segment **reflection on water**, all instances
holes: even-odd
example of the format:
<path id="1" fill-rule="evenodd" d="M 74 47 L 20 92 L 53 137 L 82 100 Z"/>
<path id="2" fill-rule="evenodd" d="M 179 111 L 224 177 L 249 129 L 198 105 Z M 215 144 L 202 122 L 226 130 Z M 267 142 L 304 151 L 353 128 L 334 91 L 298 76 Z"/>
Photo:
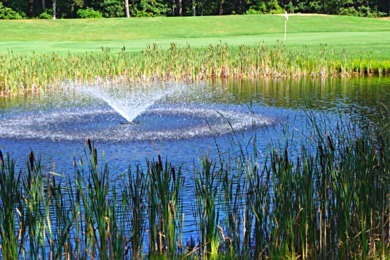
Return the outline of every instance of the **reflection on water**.
<path id="1" fill-rule="evenodd" d="M 94 97 L 67 90 L 61 93 L 32 96 L 4 98 L 0 99 L 0 149 L 11 153 L 17 158 L 23 158 L 32 149 L 43 156 L 51 166 L 54 160 L 59 170 L 64 163 L 69 164 L 73 157 L 82 157 L 85 137 L 90 137 L 96 141 L 100 150 L 104 150 L 108 161 L 112 161 L 122 169 L 128 163 L 130 157 L 132 162 L 143 162 L 145 158 L 155 158 L 158 153 L 177 162 L 187 162 L 192 163 L 194 159 L 215 148 L 215 143 L 218 139 L 220 149 L 230 151 L 229 133 L 240 132 L 243 136 L 257 134 L 260 149 L 273 139 L 278 139 L 277 133 L 286 125 L 293 125 L 297 131 L 303 131 L 306 126 L 304 110 L 308 107 L 329 115 L 343 113 L 355 119 L 368 118 L 374 121 L 379 113 L 390 113 L 382 108 L 390 106 L 390 78 L 322 79 L 307 78 L 286 80 L 253 80 L 233 81 L 196 85 L 174 86 L 178 90 L 175 94 L 158 101 L 156 105 L 152 107 L 139 117 L 140 124 L 130 126 L 120 125 L 122 118 L 104 102 Z M 262 126 L 272 126 L 272 132 Z M 56 155 L 53 150 L 61 153 Z"/>
<path id="2" fill-rule="evenodd" d="M 390 85 L 390 78 L 383 78 L 370 77 L 366 78 L 360 78 L 342 79 L 338 78 L 332 79 L 324 79 L 310 78 L 283 80 L 274 80 L 270 79 L 260 80 L 246 80 L 234 82 L 230 81 L 223 84 L 227 89 L 231 93 L 241 102 L 260 102 L 265 105 L 269 106 L 289 108 L 302 108 L 310 104 L 313 108 L 321 110 L 346 109 L 350 106 L 374 109 L 378 109 L 378 102 L 385 104 L 390 102 L 390 95 L 389 91 Z"/>

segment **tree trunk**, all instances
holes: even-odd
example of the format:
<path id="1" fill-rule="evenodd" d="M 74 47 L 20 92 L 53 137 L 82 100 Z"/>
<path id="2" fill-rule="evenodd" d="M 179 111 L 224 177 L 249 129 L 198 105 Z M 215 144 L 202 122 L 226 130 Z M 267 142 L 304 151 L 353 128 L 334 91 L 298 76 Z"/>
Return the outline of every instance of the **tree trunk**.
<path id="1" fill-rule="evenodd" d="M 223 13 L 223 5 L 225 1 L 226 0 L 220 0 L 219 9 L 219 15 L 222 15 Z"/>
<path id="2" fill-rule="evenodd" d="M 177 0 L 179 1 L 178 6 L 179 4 L 179 16 L 182 16 L 182 0 Z"/>
<path id="3" fill-rule="evenodd" d="M 195 0 L 192 0 L 192 10 L 193 16 L 196 16 L 196 9 Z"/>
<path id="4" fill-rule="evenodd" d="M 126 17 L 129 18 L 130 17 L 129 6 L 129 0 L 125 0 L 125 7 Z"/>
<path id="5" fill-rule="evenodd" d="M 42 0 L 42 9 L 44 12 L 46 8 L 45 1 L 46 0 Z"/>
<path id="6" fill-rule="evenodd" d="M 27 14 L 30 18 L 31 17 L 33 16 L 33 10 L 34 0 L 28 0 L 28 7 Z"/>
<path id="7" fill-rule="evenodd" d="M 56 18 L 56 0 L 53 0 L 53 20 L 57 19 Z"/>

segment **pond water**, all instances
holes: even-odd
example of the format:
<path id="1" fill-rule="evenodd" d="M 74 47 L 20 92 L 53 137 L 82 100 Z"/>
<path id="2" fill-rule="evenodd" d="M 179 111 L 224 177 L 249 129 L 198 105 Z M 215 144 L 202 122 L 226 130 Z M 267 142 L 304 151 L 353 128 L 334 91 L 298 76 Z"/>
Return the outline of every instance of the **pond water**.
<path id="1" fill-rule="evenodd" d="M 122 172 L 130 164 L 144 163 L 146 159 L 156 158 L 158 154 L 172 162 L 190 167 L 196 159 L 216 149 L 216 142 L 222 153 L 230 152 L 232 135 L 245 141 L 256 133 L 258 146 L 261 151 L 270 141 L 279 139 L 286 125 L 298 132 L 304 131 L 307 126 L 305 110 L 309 107 L 318 114 L 330 115 L 338 117 L 342 114 L 354 117 L 370 117 L 378 113 L 381 107 L 390 105 L 390 78 L 364 78 L 362 79 L 331 79 L 327 80 L 309 79 L 284 81 L 278 80 L 235 81 L 193 85 L 157 84 L 146 86 L 121 86 L 121 91 L 111 84 L 92 86 L 78 86 L 74 84 L 65 84 L 64 92 L 44 95 L 0 99 L 0 148 L 3 152 L 9 152 L 13 157 L 23 161 L 31 150 L 40 155 L 44 165 L 51 168 L 55 164 L 55 170 L 63 174 L 72 169 L 72 160 L 84 156 L 85 140 L 88 136 L 97 145 L 98 151 L 104 152 L 105 161 L 109 163 L 113 172 Z M 128 121 L 112 107 L 116 104 L 123 110 L 138 110 L 135 112 L 123 111 L 136 121 L 131 124 L 123 124 Z M 104 98 L 102 93 L 111 99 Z"/>
<path id="2" fill-rule="evenodd" d="M 147 159 L 155 159 L 159 154 L 174 165 L 182 167 L 188 191 L 192 189 L 193 168 L 200 165 L 202 156 L 234 158 L 242 146 L 249 156 L 253 151 L 252 142 L 256 142 L 257 152 L 262 155 L 267 152 L 268 144 L 283 141 L 288 136 L 293 136 L 300 142 L 307 138 L 307 113 L 309 106 L 314 115 L 328 117 L 329 121 L 370 119 L 375 120 L 375 115 L 382 112 L 383 107 L 390 107 L 390 78 L 361 78 L 359 79 L 311 79 L 289 80 L 252 80 L 184 85 L 178 84 L 122 85 L 119 89 L 112 83 L 81 86 L 72 83 L 64 84 L 63 91 L 33 96 L 0 99 L 0 150 L 17 159 L 17 165 L 23 167 L 24 161 L 31 150 L 40 157 L 45 169 L 65 175 L 73 174 L 73 161 L 84 157 L 85 141 L 88 137 L 95 143 L 99 154 L 109 165 L 112 178 L 128 169 L 129 165 L 134 166 L 138 164 L 145 166 Z M 184 199 L 188 204 L 187 217 L 192 215 L 193 192 L 185 192 Z M 190 232 L 192 224 L 188 224 L 186 230 Z"/>

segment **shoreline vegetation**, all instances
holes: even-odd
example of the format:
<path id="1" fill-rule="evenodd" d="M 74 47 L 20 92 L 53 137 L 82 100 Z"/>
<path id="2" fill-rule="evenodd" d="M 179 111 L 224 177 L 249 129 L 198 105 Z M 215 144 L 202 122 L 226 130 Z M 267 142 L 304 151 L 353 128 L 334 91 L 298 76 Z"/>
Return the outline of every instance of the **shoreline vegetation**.
<path id="1" fill-rule="evenodd" d="M 0 96 L 34 93 L 54 89 L 64 82 L 94 83 L 97 79 L 136 82 L 157 81 L 195 82 L 219 79 L 280 78 L 315 77 L 337 77 L 390 76 L 390 49 L 388 45 L 390 38 L 390 24 L 388 20 L 369 18 L 327 15 L 293 15 L 286 21 L 284 16 L 276 15 L 232 15 L 228 16 L 182 17 L 162 17 L 123 19 L 76 19 L 0 21 L 0 34 L 2 41 L 0 47 Z M 287 21 L 287 40 L 284 40 L 284 25 Z"/>
<path id="2" fill-rule="evenodd" d="M 105 47 L 99 52 L 92 52 L 83 54 L 71 53 L 64 55 L 49 53 L 27 55 L 10 52 L 5 55 L 0 55 L 0 96 L 5 96 L 39 92 L 54 89 L 65 82 L 93 83 L 100 79 L 118 80 L 133 82 L 181 82 L 190 83 L 210 80 L 221 79 L 289 78 L 310 77 L 320 78 L 331 77 L 390 76 L 390 60 L 384 60 L 371 59 L 369 54 L 362 54 L 358 57 L 349 54 L 347 50 L 337 52 L 325 45 L 318 50 L 311 50 L 307 48 L 295 50 L 281 43 L 271 46 L 265 45 L 260 43 L 254 46 L 246 46 L 232 47 L 223 42 L 203 48 L 194 48 L 189 45 L 181 47 L 172 42 L 168 49 L 161 48 L 156 44 L 148 45 L 144 51 L 137 53 L 126 52 L 124 48 L 121 52 L 113 52 Z"/>
<path id="3" fill-rule="evenodd" d="M 16 168 L 14 159 L 0 152 L 0 199 L 1 203 L 0 220 L 1 253 L 5 259 L 37 259 L 46 256 L 50 259 L 92 259 L 96 258 L 121 259 L 332 259 L 388 259 L 390 255 L 390 152 L 389 118 L 384 116 L 375 129 L 357 129 L 355 124 L 346 124 L 340 121 L 334 130 L 324 130 L 309 110 L 308 115 L 309 128 L 313 131 L 313 139 L 303 141 L 298 152 L 289 141 L 266 148 L 261 159 L 257 153 L 248 155 L 244 152 L 229 161 L 215 159 L 205 156 L 198 165 L 194 165 L 194 173 L 186 172 L 158 156 L 157 160 L 147 161 L 146 170 L 141 166 L 129 166 L 129 170 L 112 181 L 109 166 L 102 160 L 94 144 L 88 139 L 85 150 L 87 156 L 74 162 L 74 174 L 61 174 L 43 169 L 37 156 L 31 151 L 23 169 Z M 186 218 L 183 211 L 183 194 L 188 191 L 188 181 L 194 181 L 195 203 L 191 206 L 198 236 L 183 238 Z M 239 148 L 245 151 L 257 148 L 249 146 Z"/>

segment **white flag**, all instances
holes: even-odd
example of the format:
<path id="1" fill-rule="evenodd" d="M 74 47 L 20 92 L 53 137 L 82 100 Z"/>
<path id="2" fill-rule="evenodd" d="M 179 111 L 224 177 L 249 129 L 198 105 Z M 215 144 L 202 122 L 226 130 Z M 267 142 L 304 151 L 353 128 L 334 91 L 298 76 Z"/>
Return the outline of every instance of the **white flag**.
<path id="1" fill-rule="evenodd" d="M 285 13 L 285 19 L 288 20 L 288 14 L 286 10 Z"/>

